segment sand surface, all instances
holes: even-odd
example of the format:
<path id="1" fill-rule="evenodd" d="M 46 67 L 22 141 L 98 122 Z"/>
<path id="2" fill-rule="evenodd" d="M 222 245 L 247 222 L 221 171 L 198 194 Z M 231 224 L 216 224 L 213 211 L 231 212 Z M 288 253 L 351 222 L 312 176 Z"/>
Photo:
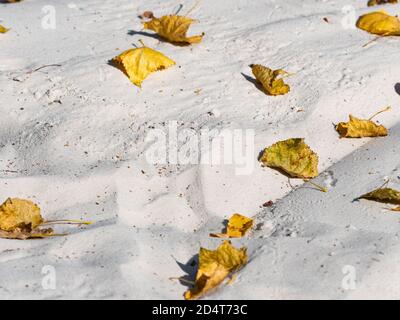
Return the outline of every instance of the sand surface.
<path id="1" fill-rule="evenodd" d="M 214 299 L 303 299 L 400 298 L 400 216 L 384 209 L 386 205 L 353 199 L 379 186 L 388 178 L 394 188 L 400 188 L 400 81 L 399 38 L 382 38 L 364 47 L 374 36 L 354 28 L 355 17 L 374 9 L 366 7 L 366 1 L 292 0 L 203 0 L 190 16 L 200 21 L 190 29 L 190 34 L 206 33 L 202 43 L 187 47 L 178 47 L 159 40 L 153 33 L 143 31 L 137 15 L 151 9 L 157 16 L 173 13 L 180 2 L 153 0 L 117 0 L 55 1 L 49 9 L 49 0 L 27 0 L 17 4 L 0 4 L 0 23 L 12 30 L 0 36 L 0 200 L 11 196 L 31 199 L 39 204 L 46 219 L 81 219 L 93 221 L 93 225 L 81 228 L 60 226 L 56 231 L 69 232 L 70 236 L 31 241 L 0 240 L 0 298 L 107 299 L 180 299 L 187 286 L 168 278 L 194 274 L 195 270 L 191 263 L 200 247 L 215 248 L 221 241 L 207 236 L 211 232 L 220 232 L 224 220 L 236 211 L 256 219 L 257 227 L 248 237 L 232 242 L 248 247 L 250 261 L 232 285 L 222 287 L 207 297 Z M 250 171 L 239 175 L 235 164 L 152 165 L 145 156 L 151 145 L 146 138 L 154 128 L 166 131 L 176 121 L 179 130 L 254 130 Z M 320 176 L 315 181 L 328 187 L 329 193 L 322 193 L 297 181 L 291 183 L 299 188 L 293 190 L 284 174 L 262 167 L 256 159 L 260 151 L 275 141 L 301 136 L 319 155 Z M 176 66 L 150 76 L 139 89 L 119 70 L 108 64 L 109 59 L 139 43 L 138 39 L 175 60 Z M 366 119 L 384 106 L 392 106 L 392 111 L 380 115 L 376 120 L 391 129 L 389 137 L 376 139 L 340 140 L 332 124 L 347 120 L 349 113 Z M 259 63 L 295 74 L 286 80 L 293 90 L 286 96 L 268 97 L 251 82 L 250 63 Z M 56 29 L 43 28 L 43 18 L 54 9 Z M 55 271 L 56 283 L 54 289 L 42 285 L 49 269 Z M 399 4 L 383 6 L 391 14 L 400 14 Z M 182 14 L 193 5 L 193 1 L 183 1 Z M 263 208 L 262 203 L 272 200 L 273 207 Z"/>

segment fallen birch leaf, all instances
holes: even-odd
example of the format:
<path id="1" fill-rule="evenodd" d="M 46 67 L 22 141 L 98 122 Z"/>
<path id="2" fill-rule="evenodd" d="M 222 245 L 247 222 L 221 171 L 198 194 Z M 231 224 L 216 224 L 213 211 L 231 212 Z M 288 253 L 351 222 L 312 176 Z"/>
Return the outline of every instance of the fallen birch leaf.
<path id="1" fill-rule="evenodd" d="M 193 289 L 186 291 L 184 295 L 185 299 L 190 300 L 195 299 L 205 294 L 219 285 L 229 276 L 231 276 L 233 272 L 237 271 L 247 263 L 247 257 L 246 248 L 237 249 L 231 245 L 230 241 L 225 240 L 216 250 L 209 250 L 204 248 L 200 248 L 199 257 L 199 263 L 195 281 L 195 285 Z"/>
<path id="2" fill-rule="evenodd" d="M 249 66 L 252 68 L 252 72 L 255 77 L 262 85 L 267 94 L 274 96 L 287 94 L 290 90 L 290 86 L 283 82 L 284 77 L 291 75 L 285 71 L 281 69 L 273 70 L 267 67 L 257 64 L 255 65 L 253 64 Z"/>
<path id="3" fill-rule="evenodd" d="M 260 159 L 263 164 L 269 167 L 280 169 L 282 170 L 290 176 L 296 178 L 309 179 L 318 176 L 318 155 L 312 151 L 309 146 L 305 143 L 303 138 L 294 138 L 278 142 L 265 149 Z"/>
<path id="4" fill-rule="evenodd" d="M 386 186 L 389 182 L 388 180 L 382 187 L 366 194 L 362 195 L 359 199 L 364 199 L 391 204 L 400 205 L 400 191 L 394 190 L 396 189 L 387 188 Z"/>
<path id="5" fill-rule="evenodd" d="M 4 27 L 5 26 L 0 25 L 0 33 L 5 33 L 9 31 L 10 30 Z"/>
<path id="6" fill-rule="evenodd" d="M 253 220 L 242 215 L 235 213 L 230 218 L 228 222 L 226 233 L 209 234 L 213 237 L 224 238 L 238 238 L 242 237 L 250 230 L 253 225 Z"/>
<path id="7" fill-rule="evenodd" d="M 375 116 L 383 112 L 387 111 L 392 108 L 389 107 L 381 111 L 380 111 L 370 118 L 371 119 L 365 120 L 359 119 L 349 114 L 350 122 L 340 122 L 336 127 L 336 129 L 339 134 L 341 138 L 352 138 L 375 137 L 388 136 L 388 131 L 383 125 L 379 125 L 372 121 Z"/>
<path id="8" fill-rule="evenodd" d="M 153 31 L 163 38 L 172 43 L 185 44 L 190 44 L 202 42 L 201 41 L 204 34 L 189 37 L 188 38 L 186 34 L 189 28 L 192 23 L 197 21 L 184 16 L 172 15 L 167 15 L 160 18 L 155 18 L 155 17 L 151 20 L 143 23 L 144 29 L 152 30 Z"/>
<path id="9" fill-rule="evenodd" d="M 60 234 L 54 234 L 52 228 L 39 228 L 40 226 L 52 223 L 70 223 L 89 224 L 88 222 L 80 221 L 60 220 L 62 221 L 51 221 L 45 222 L 40 213 L 40 208 L 30 200 L 15 198 L 8 198 L 0 207 L 0 238 L 17 239 L 42 238 L 50 236 L 56 236 Z"/>
<path id="10" fill-rule="evenodd" d="M 40 213 L 40 209 L 37 205 L 32 202 L 28 200 L 21 199 L 15 198 L 8 198 L 0 207 L 0 230 L 7 231 L 12 231 L 21 226 L 30 225 L 32 229 L 34 229 L 44 222 L 44 221 Z"/>
<path id="11" fill-rule="evenodd" d="M 168 68 L 176 63 L 161 53 L 150 48 L 143 46 L 143 47 L 134 49 L 130 49 L 125 51 L 113 59 L 112 61 L 125 72 L 133 84 L 140 87 L 145 78 L 150 74 L 156 71 Z"/>
<path id="12" fill-rule="evenodd" d="M 357 27 L 370 33 L 382 36 L 400 36 L 400 21 L 397 17 L 387 14 L 384 10 L 370 13 L 360 16 L 356 24 Z"/>
<path id="13" fill-rule="evenodd" d="M 393 4 L 398 3 L 398 0 L 369 0 L 368 2 L 368 6 L 372 6 L 386 4 L 388 3 Z"/>

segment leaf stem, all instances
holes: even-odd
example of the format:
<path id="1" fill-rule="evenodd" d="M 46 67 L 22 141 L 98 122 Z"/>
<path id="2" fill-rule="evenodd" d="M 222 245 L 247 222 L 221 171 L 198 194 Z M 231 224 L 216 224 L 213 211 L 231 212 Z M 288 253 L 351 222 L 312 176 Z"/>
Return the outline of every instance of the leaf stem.
<path id="1" fill-rule="evenodd" d="M 179 8 L 177 10 L 174 15 L 178 15 L 181 10 L 183 7 L 183 5 L 181 4 L 179 4 Z"/>
<path id="2" fill-rule="evenodd" d="M 378 40 L 381 36 L 376 36 L 376 37 L 366 43 L 362 46 L 363 48 L 374 42 Z"/>
<path id="3" fill-rule="evenodd" d="M 303 181 L 310 184 L 322 192 L 327 193 L 325 192 L 329 192 L 328 191 L 326 187 L 319 186 L 321 185 L 316 184 L 313 182 L 309 180 L 305 180 Z"/>
<path id="4" fill-rule="evenodd" d="M 367 120 L 371 120 L 375 117 L 380 114 L 391 110 L 392 109 L 391 106 L 389 106 L 384 109 L 376 113 L 371 117 Z"/>
<path id="5" fill-rule="evenodd" d="M 79 220 L 51 220 L 47 221 L 44 221 L 42 224 L 42 225 L 47 224 L 81 224 L 88 225 L 92 224 L 92 222 Z"/>
<path id="6" fill-rule="evenodd" d="M 388 180 L 390 179 L 386 180 L 384 184 L 380 187 L 377 189 L 379 190 L 385 187 L 389 184 L 390 180 Z"/>
<path id="7" fill-rule="evenodd" d="M 143 46 L 141 47 L 146 47 L 142 39 L 139 39 L 138 42 Z"/>

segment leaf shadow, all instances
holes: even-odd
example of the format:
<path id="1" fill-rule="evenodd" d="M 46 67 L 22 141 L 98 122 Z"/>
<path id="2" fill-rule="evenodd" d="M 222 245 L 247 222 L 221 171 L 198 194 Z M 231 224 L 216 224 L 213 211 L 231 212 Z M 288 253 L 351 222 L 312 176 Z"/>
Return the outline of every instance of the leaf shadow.
<path id="1" fill-rule="evenodd" d="M 396 83 L 394 87 L 394 88 L 396 92 L 396 93 L 400 95 L 400 83 Z"/>
<path id="2" fill-rule="evenodd" d="M 150 37 L 160 41 L 165 41 L 164 39 L 157 34 L 153 33 L 145 32 L 147 31 L 142 31 L 128 30 L 127 34 L 133 36 L 137 35 L 141 36 Z"/>
<path id="3" fill-rule="evenodd" d="M 223 226 L 222 227 L 221 233 L 224 234 L 226 234 L 227 233 L 229 220 L 228 219 L 224 219 L 224 221 L 222 223 Z M 218 236 L 214 233 L 210 233 L 210 237 L 216 237 Z"/>
<path id="4" fill-rule="evenodd" d="M 126 75 L 129 79 L 129 76 L 127 72 L 123 66 L 119 63 L 112 59 L 111 59 L 109 60 L 108 60 L 107 64 L 119 70 L 125 74 L 125 77 Z"/>
<path id="5" fill-rule="evenodd" d="M 199 256 L 200 255 L 196 254 L 190 258 L 186 263 L 182 263 L 178 261 L 175 259 L 176 262 L 181 269 L 183 271 L 187 274 L 179 278 L 179 282 L 183 285 L 187 287 L 191 287 L 193 286 L 188 283 L 196 281 L 195 280 L 197 271 L 197 268 L 199 264 Z"/>
<path id="6" fill-rule="evenodd" d="M 268 94 L 262 86 L 262 84 L 254 78 L 243 73 L 241 73 L 244 78 L 248 81 L 252 83 L 257 89 L 261 91 L 265 94 L 268 95 Z"/>

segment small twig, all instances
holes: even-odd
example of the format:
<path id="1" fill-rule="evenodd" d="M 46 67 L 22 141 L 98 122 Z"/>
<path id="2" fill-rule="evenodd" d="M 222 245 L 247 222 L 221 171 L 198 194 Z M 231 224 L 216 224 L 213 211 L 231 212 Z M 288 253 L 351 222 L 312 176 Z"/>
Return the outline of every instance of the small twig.
<path id="1" fill-rule="evenodd" d="M 44 65 L 33 70 L 31 70 L 21 75 L 30 75 L 38 71 L 39 71 L 44 68 L 51 67 L 60 67 L 63 65 L 59 64 L 47 64 L 49 65 Z M 20 76 L 12 78 L 13 81 L 22 82 L 24 82 L 21 80 L 17 78 L 21 76 L 20 74 Z"/>
<path id="2" fill-rule="evenodd" d="M 44 65 L 29 72 L 26 74 L 31 74 L 40 70 L 47 67 L 60 67 L 63 65 L 59 64 L 50 64 L 48 65 Z"/>

